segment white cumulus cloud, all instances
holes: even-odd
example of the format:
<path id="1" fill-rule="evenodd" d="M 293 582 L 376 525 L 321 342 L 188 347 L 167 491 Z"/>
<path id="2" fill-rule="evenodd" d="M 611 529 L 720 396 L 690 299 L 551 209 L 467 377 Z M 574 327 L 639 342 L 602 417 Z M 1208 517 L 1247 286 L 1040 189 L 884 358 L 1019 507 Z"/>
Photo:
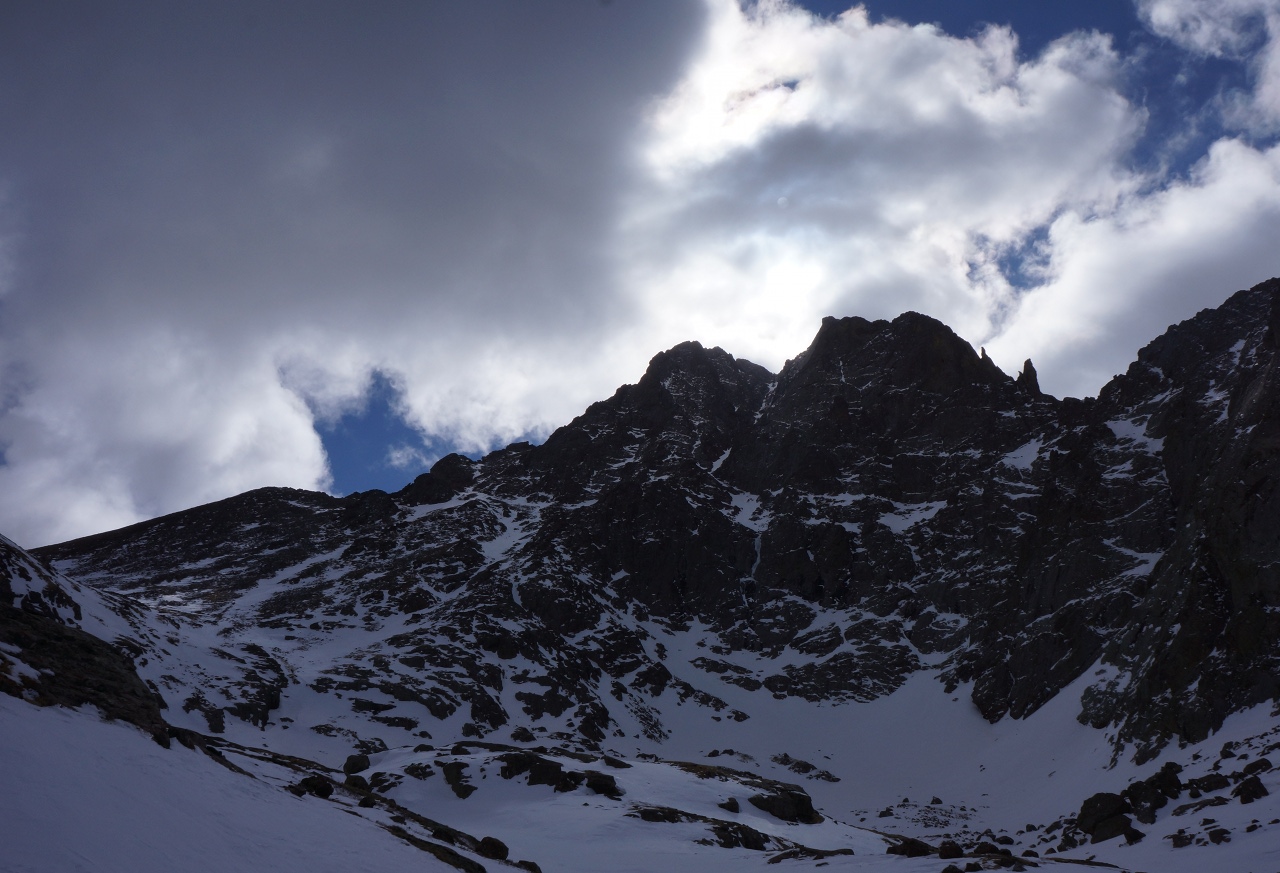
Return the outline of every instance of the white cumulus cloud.
<path id="1" fill-rule="evenodd" d="M 974 38 L 955 38 L 929 25 L 873 24 L 860 6 L 828 21 L 781 2 L 762 2 L 745 10 L 732 0 L 716 0 L 702 51 L 680 84 L 653 108 L 643 157 L 652 179 L 634 194 L 627 223 L 632 285 L 644 303 L 648 329 L 669 340 L 687 332 L 773 366 L 803 348 L 823 314 L 891 316 L 910 308 L 938 316 L 974 341 L 992 333 L 1012 293 L 997 263 L 1002 256 L 1065 209 L 1108 209 L 1140 182 L 1118 164 L 1143 124 L 1144 113 L 1121 97 L 1116 87 L 1121 61 L 1107 37 L 1095 33 L 1068 35 L 1031 60 L 1019 59 L 1015 34 L 993 26 Z"/>

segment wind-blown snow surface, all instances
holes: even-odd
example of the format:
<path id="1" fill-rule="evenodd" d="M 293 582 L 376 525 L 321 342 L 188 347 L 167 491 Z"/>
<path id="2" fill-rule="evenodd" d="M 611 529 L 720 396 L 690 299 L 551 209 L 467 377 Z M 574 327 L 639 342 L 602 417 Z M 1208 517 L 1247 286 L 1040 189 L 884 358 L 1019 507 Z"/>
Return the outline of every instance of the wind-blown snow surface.
<path id="1" fill-rule="evenodd" d="M 937 873 L 946 863 L 935 857 L 911 859 L 884 854 L 887 842 L 875 833 L 838 820 L 859 812 L 846 809 L 851 799 L 891 796 L 894 817 L 873 817 L 863 826 L 930 837 L 926 811 L 947 817 L 966 805 L 978 827 L 992 820 L 1044 819 L 1059 799 L 1102 787 L 1120 788 L 1131 774 L 1122 766 L 1104 776 L 1083 762 L 1106 747 L 1092 731 L 1070 725 L 1050 712 L 1022 722 L 986 727 L 958 706 L 953 718 L 924 717 L 931 690 L 914 683 L 882 702 L 833 708 L 832 717 L 778 723 L 755 732 L 759 741 L 831 749 L 823 764 L 844 775 L 839 783 L 803 779 L 829 820 L 817 825 L 787 824 L 743 803 L 741 813 L 727 813 L 716 805 L 732 795 L 745 800 L 741 783 L 694 776 L 670 764 L 632 758 L 628 767 L 610 770 L 625 795 L 611 800 L 584 787 L 567 792 L 500 778 L 494 756 L 478 750 L 394 749 L 372 756 L 372 770 L 401 774 L 418 764 L 419 776 L 402 780 L 388 792 L 401 806 L 473 833 L 494 835 L 512 847 L 512 857 L 534 858 L 545 872 L 712 873 L 764 868 L 777 853 L 714 846 L 702 822 L 644 822 L 634 812 L 649 805 L 746 825 L 765 834 L 821 850 L 851 849 L 855 854 L 785 860 L 782 868 Z M 103 723 L 93 713 L 37 707 L 0 694 L 0 766 L 11 789 L 0 795 L 0 868 L 13 873 L 266 870 L 317 873 L 352 870 L 405 871 L 453 870 L 358 816 L 353 797 L 299 798 L 285 792 L 281 775 L 246 749 L 226 748 L 227 758 L 253 775 L 241 775 L 175 743 L 168 751 L 128 725 Z M 1272 824 L 1240 838 L 1267 805 L 1232 803 L 1183 816 L 1190 827 L 1209 817 L 1238 836 L 1234 842 L 1175 850 L 1155 833 L 1134 847 L 1115 841 L 1067 853 L 1061 860 L 1094 858 L 1127 870 L 1173 873 L 1213 870 L 1261 873 L 1280 869 L 1280 828 Z M 443 760 L 467 762 L 474 795 L 456 798 L 440 775 L 424 779 L 421 769 Z M 1275 722 L 1262 708 L 1233 718 L 1218 738 L 1268 732 Z M 744 752 L 718 755 L 736 769 L 762 769 Z M 928 803 L 931 785 L 947 795 L 941 806 Z M 1176 756 L 1186 761 L 1211 749 L 1191 747 Z M 916 804 L 894 797 L 894 790 L 916 794 Z M 841 721 L 851 733 L 823 735 Z M 1280 790 L 1280 778 L 1264 779 L 1273 794 Z M 487 859 L 489 869 L 511 868 Z"/>
<path id="2" fill-rule="evenodd" d="M 376 870 L 382 873 L 427 873 L 454 869 L 390 836 L 371 822 L 343 814 L 338 807 L 311 797 L 297 798 L 265 783 L 224 769 L 203 754 L 177 745 L 166 751 L 129 725 L 102 723 L 95 714 L 50 707 L 42 709 L 0 694 L 0 767 L 6 788 L 0 795 L 0 868 L 11 873 L 149 873 L 154 870 L 190 873 L 261 870 L 276 873 L 349 873 L 354 870 Z"/>
<path id="3" fill-rule="evenodd" d="M 338 769 L 352 749 L 349 736 L 296 728 L 364 717 L 337 694 L 316 694 L 304 683 L 289 684 L 262 727 L 228 717 L 225 734 L 207 741 L 243 774 L 178 744 L 166 751 L 133 727 L 102 723 L 94 713 L 40 708 L 0 694 L 0 769 L 11 789 L 0 800 L 0 840 L 3 870 L 453 870 L 386 830 L 401 824 L 421 840 L 433 835 L 430 825 L 414 830 L 413 813 L 477 836 L 494 836 L 510 847 L 512 859 L 530 859 L 549 872 L 662 871 L 699 873 L 764 868 L 779 857 L 787 869 L 932 871 L 944 869 L 942 859 L 888 856 L 886 834 L 973 844 L 985 834 L 1005 839 L 1014 855 L 1031 849 L 1045 857 L 1061 836 L 1051 825 L 1075 815 L 1083 799 L 1099 791 L 1118 791 L 1170 760 L 1184 765 L 1183 779 L 1234 770 L 1280 751 L 1280 727 L 1269 705 L 1237 714 L 1211 739 L 1137 766 L 1123 755 L 1112 768 L 1113 738 L 1076 721 L 1076 702 L 1084 685 L 1106 680 L 1109 668 L 1097 666 L 1028 718 L 989 723 L 976 711 L 964 686 L 948 694 L 934 676 L 918 672 L 894 692 L 869 702 L 821 703 L 773 696 L 723 682 L 724 712 L 751 711 L 747 720 L 716 716 L 704 706 L 664 699 L 665 736 L 648 737 L 633 729 L 611 738 L 600 752 L 542 744 L 540 754 L 570 770 L 606 770 L 622 793 L 614 799 L 582 784 L 563 790 L 502 774 L 503 756 L 532 742 L 503 746 L 459 735 L 448 722 L 432 723 L 434 739 L 373 751 L 367 774 L 383 798 L 374 807 L 358 807 L 361 793 L 340 787 L 329 800 L 286 792 L 307 771 L 341 781 Z M 1129 871 L 1280 871 L 1280 769 L 1260 772 L 1269 795 L 1246 806 L 1224 790 L 1206 793 L 1204 808 L 1189 808 L 1187 794 L 1162 809 L 1137 846 L 1119 839 L 1060 852 L 1055 861 L 1098 859 Z M 81 626 L 108 640 L 126 634 L 156 642 L 142 671 L 195 670 L 177 685 L 190 688 L 213 678 L 207 671 L 227 657 L 217 626 L 62 579 L 82 608 Z M 777 820 L 746 802 L 757 787 L 724 767 L 802 786 L 826 820 L 817 825 Z M 685 675 L 706 651 L 707 628 L 694 624 L 679 632 L 655 625 L 648 630 L 674 672 Z M 334 657 L 334 640 L 318 634 L 318 651 L 304 645 L 283 669 L 309 674 Z M 765 851 L 717 845 L 715 827 L 745 826 L 769 842 Z M 246 626 L 244 642 L 279 652 L 283 631 Z M 199 729 L 204 716 L 171 705 L 165 718 Z M 461 798 L 444 774 L 448 765 L 475 791 Z M 672 809 L 675 821 L 643 821 L 645 808 Z M 758 654 L 735 651 L 723 657 L 745 670 Z M 849 854 L 786 857 L 790 846 Z M 1229 842 L 1209 844 L 1215 827 L 1229 831 Z M 1180 830 L 1193 844 L 1174 850 L 1171 837 Z M 285 763 L 280 752 L 312 759 Z M 736 812 L 720 806 L 731 797 L 739 801 Z M 488 870 L 502 869 L 505 863 L 485 858 Z"/>

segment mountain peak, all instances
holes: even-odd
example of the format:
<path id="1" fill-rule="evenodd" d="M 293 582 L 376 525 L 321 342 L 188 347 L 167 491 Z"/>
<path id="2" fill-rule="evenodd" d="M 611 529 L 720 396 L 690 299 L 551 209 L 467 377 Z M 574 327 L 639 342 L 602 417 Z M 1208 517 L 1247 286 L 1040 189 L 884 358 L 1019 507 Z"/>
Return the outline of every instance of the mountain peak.
<path id="1" fill-rule="evenodd" d="M 950 393 L 974 384 L 985 385 L 999 384 L 1011 381 L 985 354 L 976 353 L 972 346 L 937 319 L 914 311 L 901 314 L 891 321 L 869 321 L 860 317 L 825 318 L 810 348 L 792 363 L 801 368 L 817 367 L 825 371 L 838 370 L 843 384 L 867 385 L 875 382 L 887 387 L 918 390 L 941 394 Z M 784 378 L 790 375 L 784 367 Z"/>
<path id="2" fill-rule="evenodd" d="M 1030 358 L 1024 361 L 1022 370 L 1015 381 L 1020 390 L 1026 393 L 1034 396 L 1038 396 L 1042 394 L 1038 380 L 1038 374 Z"/>
<path id="3" fill-rule="evenodd" d="M 859 775 L 867 748 L 898 757 L 883 772 L 905 773 L 902 785 L 990 770 L 982 788 L 1015 785 L 1009 845 L 1095 852 L 1106 839 L 1073 817 L 1027 827 L 1020 801 L 1025 787 L 1056 793 L 1064 783 L 1048 777 L 1060 766 L 1082 773 L 1130 755 L 1139 764 L 1162 750 L 1205 773 L 1212 760 L 1182 748 L 1239 725 L 1225 717 L 1279 695 L 1280 355 L 1266 334 L 1272 289 L 1237 296 L 1173 328 L 1097 402 L 1057 401 L 1035 390 L 1038 379 L 1029 360 L 1015 381 L 935 318 L 909 312 L 892 320 L 826 319 L 810 347 L 777 377 L 720 349 L 685 342 L 655 356 L 638 383 L 592 406 L 540 446 L 516 443 L 477 461 L 446 457 L 401 493 L 366 492 L 341 499 L 271 488 L 92 539 L 37 550 L 82 595 L 86 620 L 104 604 L 126 604 L 129 619 L 111 618 L 111 638 L 170 704 L 164 717 L 184 729 L 253 736 L 255 741 L 340 761 L 354 750 L 367 759 L 367 790 L 393 793 L 403 765 L 405 797 L 485 795 L 498 779 L 539 770 L 537 783 L 549 793 L 553 770 L 531 757 L 573 745 L 571 760 L 708 750 L 704 756 L 768 771 L 773 763 L 816 783 L 829 810 L 883 810 Z M 1231 781 L 1267 776 L 1277 714 L 1240 758 L 1197 789 L 1226 816 Z M 1108 732 L 1032 769 L 978 739 L 1018 735 L 1038 746 L 1083 724 Z M 980 789 L 927 804 L 932 831 L 988 824 Z M 1125 795 L 1142 824 L 1183 839 L 1187 820 L 1143 806 L 1145 789 Z M 51 602 L 43 572 L 32 562 L 8 562 L 29 607 Z M 580 769 L 562 788 L 612 796 L 626 774 Z M 695 822 L 676 808 L 683 801 L 636 794 L 642 820 Z M 933 724 L 944 739 L 895 745 L 905 718 Z M 888 719 L 887 739 L 873 745 L 819 738 L 862 736 L 867 717 Z M 0 692 L 9 658 L 32 647 L 0 638 Z M 1004 717 L 1038 719 L 1027 731 L 985 730 Z M 908 772 L 926 747 L 946 760 Z M 795 719 L 820 720 L 820 728 L 788 731 Z M 967 720 L 965 743 L 954 744 L 952 725 Z M 110 589 L 111 600 L 93 600 L 90 585 Z M 894 800 L 889 815 L 906 815 L 910 804 Z"/>

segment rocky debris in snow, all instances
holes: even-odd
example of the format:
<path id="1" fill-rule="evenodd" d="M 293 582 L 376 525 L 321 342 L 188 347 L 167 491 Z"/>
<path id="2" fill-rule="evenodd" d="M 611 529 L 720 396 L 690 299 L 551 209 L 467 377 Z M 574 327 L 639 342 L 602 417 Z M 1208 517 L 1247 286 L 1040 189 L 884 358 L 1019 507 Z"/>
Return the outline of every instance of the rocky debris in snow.
<path id="1" fill-rule="evenodd" d="M 773 762 L 786 767 L 793 772 L 808 778 L 831 782 L 839 782 L 839 778 L 807 761 L 796 759 L 785 753 L 781 753 L 770 758 Z"/>
<path id="2" fill-rule="evenodd" d="M 635 808 L 632 814 L 644 821 L 654 823 L 676 823 L 697 820 L 693 815 L 671 807 L 653 806 L 641 806 Z"/>

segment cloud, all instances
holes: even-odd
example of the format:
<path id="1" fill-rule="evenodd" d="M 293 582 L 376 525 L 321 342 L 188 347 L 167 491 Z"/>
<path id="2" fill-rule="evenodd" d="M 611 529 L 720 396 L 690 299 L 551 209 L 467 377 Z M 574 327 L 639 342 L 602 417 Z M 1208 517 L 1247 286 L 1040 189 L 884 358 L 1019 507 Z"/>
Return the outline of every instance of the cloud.
<path id="1" fill-rule="evenodd" d="M 1117 92 L 1121 61 L 1106 36 L 1069 34 L 1032 60 L 1020 60 L 1015 34 L 995 26 L 970 39 L 954 38 L 929 25 L 872 24 L 861 7 L 828 22 L 783 3 L 760 3 L 746 10 L 726 0 L 716 3 L 703 50 L 679 86 L 653 109 L 644 155 L 653 183 L 635 194 L 630 225 L 632 279 L 655 333 L 673 339 L 686 330 L 774 367 L 805 346 L 821 316 L 832 313 L 890 317 L 911 308 L 935 314 L 975 341 L 993 333 L 1012 292 L 998 261 L 1066 208 L 1093 210 L 1112 204 L 1139 183 L 1119 163 L 1141 129 L 1144 115 Z"/>
<path id="2" fill-rule="evenodd" d="M 1073 211 L 1060 216 L 1050 228 L 1047 246 L 1052 255 L 1046 271 L 1050 279 L 1027 294 L 1000 336 L 988 342 L 988 350 L 998 362 L 1015 362 L 1033 356 L 1039 371 L 1049 375 L 1040 383 L 1050 393 L 1086 396 L 1129 365 L 1138 346 L 1162 333 L 1171 323 L 1220 302 L 1229 293 L 1280 272 L 1275 241 L 1280 238 L 1280 146 L 1259 150 L 1234 139 L 1216 142 L 1188 179 L 1152 193 L 1129 197 L 1107 214 L 1087 216 Z"/>
<path id="3" fill-rule="evenodd" d="M 1280 125 L 1280 0 L 1219 0 L 1209 3 L 1198 0 L 1138 0 L 1139 14 L 1154 32 L 1199 55 L 1240 60 L 1249 63 L 1254 80 L 1252 93 L 1235 95 L 1226 105 L 1226 118 L 1238 128 L 1260 132 L 1274 132 Z"/>
<path id="4" fill-rule="evenodd" d="M 1240 57 L 1254 47 L 1260 35 L 1255 25 L 1265 22 L 1266 17 L 1278 9 L 1274 0 L 1218 0 L 1210 4 L 1199 0 L 1137 0 L 1139 14 L 1154 32 L 1198 53 L 1206 55 Z"/>
<path id="5" fill-rule="evenodd" d="M 0 432 L 6 455 L 0 474 L 5 526 L 32 540 L 56 540 L 107 527 L 119 526 L 175 508 L 175 498 L 195 504 L 217 499 L 266 483 L 311 488 L 326 481 L 324 456 L 306 405 L 276 379 L 268 350 L 250 347 L 217 349 L 177 332 L 137 332 L 106 326 L 92 335 L 39 337 L 58 353 L 45 357 L 25 342 L 5 346 L 4 364 L 27 375 L 27 385 L 4 411 Z"/>
<path id="6" fill-rule="evenodd" d="M 0 427 L 0 530 L 29 546 L 92 532 L 268 484 L 324 488 L 330 475 L 316 428 L 363 407 L 376 371 L 392 381 L 408 423 L 440 446 L 476 451 L 555 427 L 639 374 L 654 352 L 692 338 L 776 368 L 807 345 L 824 314 L 890 317 L 912 308 L 943 319 L 1010 369 L 1033 356 L 1047 389 L 1090 394 L 1166 324 L 1276 272 L 1277 154 L 1263 140 L 1217 142 L 1188 178 L 1145 177 L 1127 164 L 1147 115 L 1125 92 L 1134 64 L 1098 33 L 1071 33 L 1028 58 L 1004 27 L 957 39 L 930 25 L 873 24 L 860 7 L 826 21 L 778 0 L 689 2 L 380 4 L 376 13 L 335 2 L 166 3 L 96 4 L 82 21 L 34 3 L 0 8 L 0 275 Z M 1250 101 L 1269 107 L 1275 27 L 1269 5 L 1238 2 L 1216 18 L 1171 0 L 1143 0 L 1148 22 L 1189 51 L 1242 57 L 1256 71 Z M 419 464 L 418 446 L 393 446 L 387 461 Z M 1269 42 L 1249 43 L 1246 22 L 1266 21 Z"/>
<path id="7" fill-rule="evenodd" d="M 610 293 L 606 250 L 641 106 L 673 85 L 700 29 L 701 9 L 680 0 L 621 4 L 387 3 L 372 11 L 336 2 L 232 3 L 103 3 L 72 17 L 52 6 L 17 4 L 0 9 L 0 184 L 21 234 L 1 230 L 14 264 L 9 293 L 0 302 L 0 528 L 27 546 L 91 532 L 266 484 L 324 487 L 328 473 L 312 421 L 359 407 L 374 369 L 396 376 L 421 429 L 475 448 L 561 423 L 611 386 L 613 375 L 580 366 L 612 324 L 627 317 L 627 302 Z"/>
<path id="8" fill-rule="evenodd" d="M 435 458 L 428 456 L 420 448 L 404 444 L 399 444 L 389 448 L 385 460 L 387 465 L 398 470 L 417 469 L 428 467 L 434 462 Z"/>

